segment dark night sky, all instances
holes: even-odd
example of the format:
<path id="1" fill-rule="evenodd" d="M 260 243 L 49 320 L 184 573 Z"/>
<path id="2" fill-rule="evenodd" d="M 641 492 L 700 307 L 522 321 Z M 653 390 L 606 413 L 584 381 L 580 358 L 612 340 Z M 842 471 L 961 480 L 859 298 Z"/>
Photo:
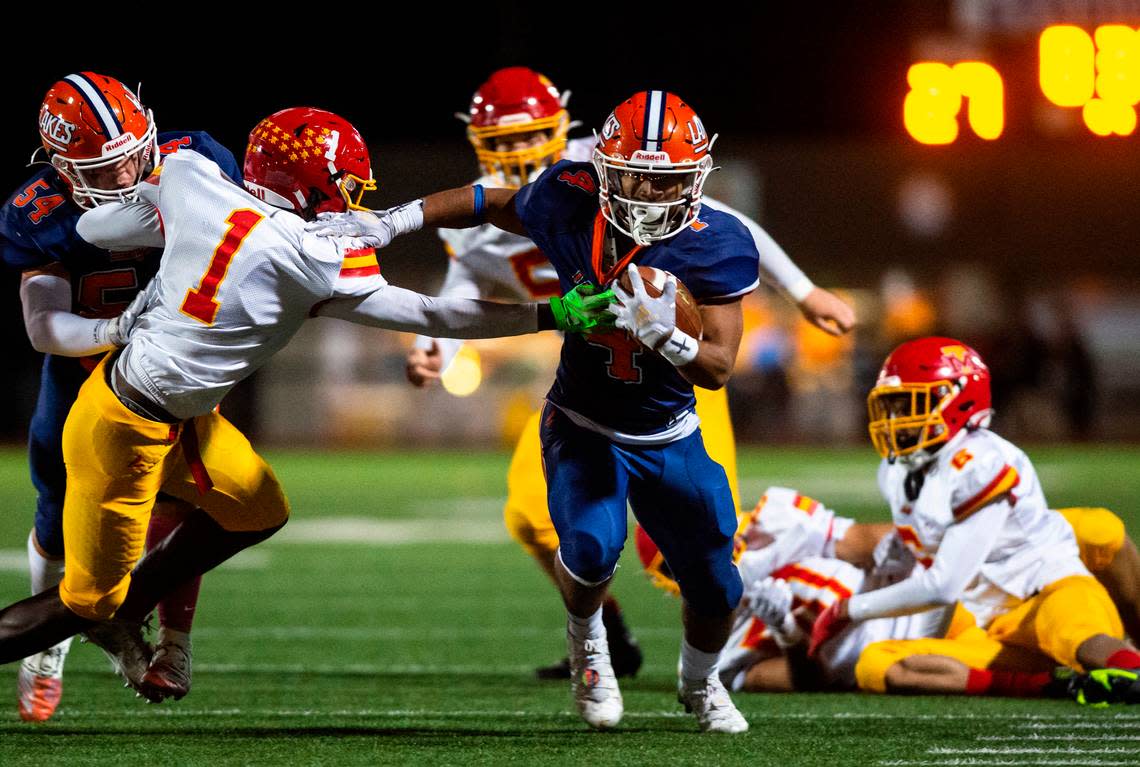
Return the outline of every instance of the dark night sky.
<path id="1" fill-rule="evenodd" d="M 933 23 L 922 3 L 890 0 L 872 3 L 825 3 L 829 11 L 783 9 L 784 3 L 766 3 L 762 9 L 692 19 L 693 4 L 675 13 L 607 12 L 591 5 L 580 12 L 535 13 L 533 3 L 484 12 L 434 13 L 434 17 L 404 17 L 391 22 L 378 3 L 368 18 L 339 10 L 333 23 L 319 7 L 306 19 L 282 7 L 277 28 L 264 28 L 265 5 L 224 29 L 181 19 L 153 33 L 143 33 L 140 44 L 111 46 L 108 40 L 130 36 L 101 22 L 75 24 L 46 48 L 43 32 L 32 37 L 11 26 L 0 33 L 1 55 L 10 62 L 36 61 L 7 82 L 3 140 L 11 156 L 0 175 L 6 189 L 21 181 L 20 162 L 37 144 L 35 120 L 42 95 L 54 80 L 75 70 L 91 69 L 116 76 L 132 87 L 141 80 L 143 101 L 153 109 L 160 129 L 206 128 L 237 151 L 258 118 L 284 107 L 307 103 L 342 113 L 374 144 L 457 136 L 453 113 L 464 109 L 477 85 L 496 67 L 523 63 L 547 74 L 560 88 L 573 90 L 572 115 L 589 126 L 598 125 L 613 106 L 638 88 L 661 87 L 678 92 L 696 107 L 712 131 L 760 136 L 848 135 L 888 129 L 897 112 L 897 89 L 883 88 L 906 69 L 911 28 Z"/>

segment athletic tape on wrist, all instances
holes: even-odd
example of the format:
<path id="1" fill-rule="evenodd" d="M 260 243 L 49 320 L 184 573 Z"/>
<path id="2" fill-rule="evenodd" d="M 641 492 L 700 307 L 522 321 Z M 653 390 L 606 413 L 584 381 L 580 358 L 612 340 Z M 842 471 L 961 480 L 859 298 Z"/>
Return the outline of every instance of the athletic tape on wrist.
<path id="1" fill-rule="evenodd" d="M 679 367 L 690 363 L 698 356 L 699 342 L 675 326 L 673 332 L 658 352 L 675 366 Z"/>

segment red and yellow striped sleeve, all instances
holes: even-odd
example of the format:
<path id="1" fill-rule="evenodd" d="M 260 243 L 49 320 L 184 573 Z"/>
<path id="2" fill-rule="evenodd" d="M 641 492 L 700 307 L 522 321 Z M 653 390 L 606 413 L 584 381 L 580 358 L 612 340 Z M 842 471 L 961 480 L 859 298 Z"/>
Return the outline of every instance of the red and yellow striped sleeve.
<path id="1" fill-rule="evenodd" d="M 840 599 L 849 598 L 852 594 L 851 590 L 839 580 L 825 575 L 798 564 L 789 564 L 772 573 L 772 577 L 790 581 L 799 581 L 822 590 L 829 591 Z"/>
<path id="2" fill-rule="evenodd" d="M 365 248 L 349 250 L 345 252 L 339 276 L 343 278 L 363 277 L 381 274 L 376 252 L 374 248 Z"/>
<path id="3" fill-rule="evenodd" d="M 993 480 L 974 496 L 953 509 L 953 515 L 956 521 L 960 522 L 984 507 L 1010 492 L 1019 483 L 1019 476 L 1016 470 L 1010 465 L 1006 463 Z"/>

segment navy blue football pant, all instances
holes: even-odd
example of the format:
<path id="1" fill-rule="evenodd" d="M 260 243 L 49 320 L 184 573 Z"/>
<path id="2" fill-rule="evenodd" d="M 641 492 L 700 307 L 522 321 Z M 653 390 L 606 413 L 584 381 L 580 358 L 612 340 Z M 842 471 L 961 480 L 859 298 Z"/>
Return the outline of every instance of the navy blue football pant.
<path id="1" fill-rule="evenodd" d="M 734 502 L 724 469 L 707 455 L 699 429 L 688 437 L 663 445 L 639 446 L 615 443 L 603 435 L 576 425 L 549 402 L 544 409 L 540 431 L 550 513 L 559 537 L 561 560 L 573 576 L 586 583 L 601 583 L 613 574 L 627 536 L 627 498 L 636 518 L 661 551 L 689 606 L 701 615 L 722 616 L 736 608 L 742 594 L 742 582 L 733 560 L 733 540 L 737 524 Z"/>
<path id="2" fill-rule="evenodd" d="M 32 482 L 38 492 L 34 527 L 37 541 L 45 552 L 54 557 L 62 557 L 64 552 L 62 529 L 63 506 L 66 484 L 66 473 L 62 451 L 62 430 L 68 414 L 81 386 L 89 374 L 78 359 L 45 355 L 38 398 L 30 426 L 29 443 L 29 464 Z"/>

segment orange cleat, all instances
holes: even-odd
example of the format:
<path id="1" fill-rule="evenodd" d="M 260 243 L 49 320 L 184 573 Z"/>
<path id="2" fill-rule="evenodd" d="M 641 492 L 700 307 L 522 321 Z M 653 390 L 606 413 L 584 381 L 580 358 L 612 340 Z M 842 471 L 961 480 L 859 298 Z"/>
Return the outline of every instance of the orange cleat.
<path id="1" fill-rule="evenodd" d="M 21 720 L 33 722 L 43 722 L 51 718 L 59 704 L 62 692 L 62 677 L 63 665 L 72 640 L 68 639 L 52 648 L 24 659 L 21 664 L 18 674 L 18 706 Z"/>

